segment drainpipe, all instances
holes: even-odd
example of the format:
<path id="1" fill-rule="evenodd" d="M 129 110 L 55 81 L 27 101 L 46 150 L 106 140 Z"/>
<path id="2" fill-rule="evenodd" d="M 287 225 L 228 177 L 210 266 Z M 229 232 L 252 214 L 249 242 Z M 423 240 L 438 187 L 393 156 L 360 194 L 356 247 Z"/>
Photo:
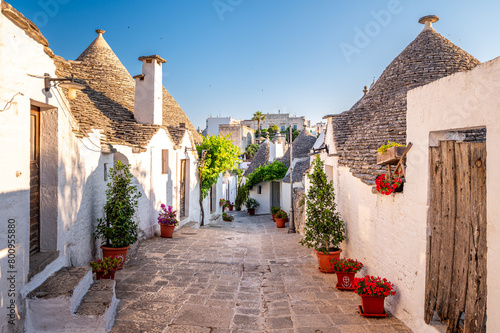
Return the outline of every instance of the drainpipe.
<path id="1" fill-rule="evenodd" d="M 292 126 L 289 126 L 290 149 L 290 187 L 291 191 L 290 196 L 290 200 L 291 205 L 290 210 L 290 217 L 289 228 L 288 233 L 296 233 L 294 222 L 293 205 L 293 143 L 292 145 L 293 137 L 293 133 Z"/>

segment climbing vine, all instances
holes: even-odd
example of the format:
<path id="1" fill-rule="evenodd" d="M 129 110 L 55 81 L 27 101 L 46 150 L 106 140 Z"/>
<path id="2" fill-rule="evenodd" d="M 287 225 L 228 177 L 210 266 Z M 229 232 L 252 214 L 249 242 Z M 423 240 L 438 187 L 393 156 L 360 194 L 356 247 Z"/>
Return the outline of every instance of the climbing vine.
<path id="1" fill-rule="evenodd" d="M 248 197 L 249 191 L 257 184 L 263 182 L 267 182 L 276 180 L 281 179 L 285 176 L 288 169 L 284 164 L 276 160 L 272 162 L 272 163 L 258 167 L 255 171 L 248 176 L 245 184 L 239 187 L 235 203 L 236 209 L 241 208 L 241 206 L 245 201 Z"/>

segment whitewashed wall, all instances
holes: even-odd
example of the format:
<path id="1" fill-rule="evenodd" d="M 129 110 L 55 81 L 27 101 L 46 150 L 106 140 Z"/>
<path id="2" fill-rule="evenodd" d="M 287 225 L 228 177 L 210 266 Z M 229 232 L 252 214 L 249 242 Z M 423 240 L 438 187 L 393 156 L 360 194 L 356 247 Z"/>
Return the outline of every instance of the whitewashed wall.
<path id="1" fill-rule="evenodd" d="M 487 332 L 497 332 L 500 325 L 500 287 L 496 280 L 500 273 L 500 267 L 498 259 L 500 252 L 500 175 L 497 170 L 500 162 L 500 57 L 482 64 L 471 71 L 460 73 L 441 79 L 430 84 L 413 90 L 408 93 L 408 136 L 414 145 L 409 160 L 416 180 L 413 193 L 414 200 L 418 202 L 418 207 L 423 207 L 423 212 L 418 211 L 419 224 L 425 224 L 425 213 L 428 209 L 427 200 L 429 181 L 428 155 L 431 132 L 474 127 L 486 127 L 487 171 L 486 179 L 487 183 L 487 244 L 488 248 L 487 261 L 487 319 Z"/>
<path id="2" fill-rule="evenodd" d="M 262 182 L 255 185 L 252 190 L 249 191 L 249 197 L 257 200 L 260 205 L 256 209 L 255 214 L 270 214 L 271 204 L 271 182 Z M 261 186 L 261 194 L 258 194 L 258 187 Z"/>

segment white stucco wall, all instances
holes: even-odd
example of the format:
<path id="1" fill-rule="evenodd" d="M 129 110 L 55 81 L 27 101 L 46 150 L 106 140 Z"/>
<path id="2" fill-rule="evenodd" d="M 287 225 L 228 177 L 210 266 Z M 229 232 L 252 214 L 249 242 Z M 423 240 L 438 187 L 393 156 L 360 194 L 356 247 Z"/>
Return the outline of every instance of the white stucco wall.
<path id="1" fill-rule="evenodd" d="M 271 204 L 271 182 L 263 182 L 255 185 L 249 193 L 249 197 L 257 200 L 260 205 L 256 209 L 255 214 L 270 214 Z M 261 185 L 261 194 L 258 194 L 258 189 Z"/>
<path id="2" fill-rule="evenodd" d="M 414 211 L 419 217 L 419 224 L 426 222 L 424 213 L 427 209 L 427 197 L 429 180 L 428 155 L 431 132 L 454 129 L 477 127 L 486 127 L 487 171 L 486 179 L 487 183 L 487 243 L 488 249 L 487 260 L 487 332 L 496 332 L 500 324 L 500 319 L 497 315 L 500 311 L 500 287 L 495 280 L 500 273 L 500 267 L 497 259 L 500 254 L 500 230 L 499 226 L 500 212 L 500 175 L 497 171 L 500 159 L 500 94 L 500 57 L 480 65 L 473 70 L 444 78 L 425 86 L 413 90 L 408 93 L 408 110 L 407 114 L 408 124 L 407 134 L 414 145 L 409 158 L 414 175 L 418 180 L 413 193 L 419 207 L 423 207 L 423 211 Z"/>

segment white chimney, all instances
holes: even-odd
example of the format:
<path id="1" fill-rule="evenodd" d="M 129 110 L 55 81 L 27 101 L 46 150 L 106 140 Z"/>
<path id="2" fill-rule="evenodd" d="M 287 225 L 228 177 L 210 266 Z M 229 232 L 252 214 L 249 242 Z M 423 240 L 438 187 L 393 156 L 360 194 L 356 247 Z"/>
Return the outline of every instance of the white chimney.
<path id="1" fill-rule="evenodd" d="M 163 103 L 162 98 L 162 64 L 167 61 L 157 55 L 139 57 L 139 60 L 143 62 L 142 74 L 133 77 L 136 81 L 134 112 L 134 116 L 139 123 L 148 124 L 162 125 L 162 107 Z"/>

